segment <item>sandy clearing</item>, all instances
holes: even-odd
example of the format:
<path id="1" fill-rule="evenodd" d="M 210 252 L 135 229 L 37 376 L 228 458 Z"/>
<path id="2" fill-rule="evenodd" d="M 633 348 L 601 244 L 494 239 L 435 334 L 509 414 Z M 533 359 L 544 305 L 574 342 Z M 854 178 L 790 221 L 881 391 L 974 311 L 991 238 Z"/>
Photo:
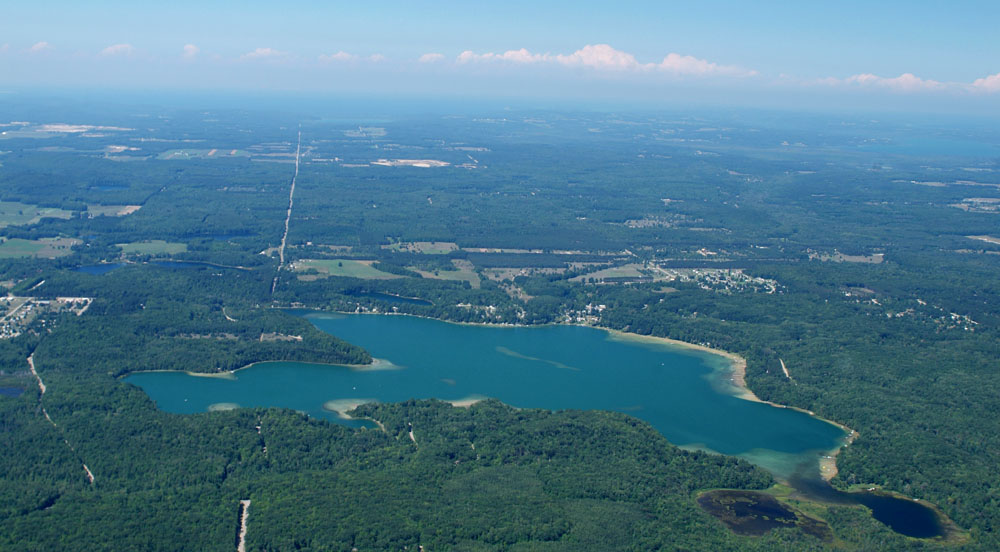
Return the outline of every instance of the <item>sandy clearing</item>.
<path id="1" fill-rule="evenodd" d="M 778 358 L 782 369 L 786 378 L 790 380 L 791 380 L 791 378 L 788 370 L 785 364 L 782 359 Z"/>
<path id="2" fill-rule="evenodd" d="M 473 405 L 486 399 L 486 397 L 481 396 L 477 395 L 473 395 L 464 398 L 453 400 L 448 400 L 442 401 L 448 403 L 455 407 L 465 408 L 469 408 Z"/>
<path id="3" fill-rule="evenodd" d="M 245 552 L 245 542 L 247 531 L 248 512 L 251 502 L 249 499 L 240 501 L 240 529 L 238 539 L 238 547 L 237 545 L 238 552 Z"/>
<path id="4" fill-rule="evenodd" d="M 36 370 L 33 359 L 33 352 L 27 359 L 27 363 L 29 364 L 30 370 L 33 375 L 37 380 L 40 390 L 43 397 L 46 391 L 46 387 Z"/>

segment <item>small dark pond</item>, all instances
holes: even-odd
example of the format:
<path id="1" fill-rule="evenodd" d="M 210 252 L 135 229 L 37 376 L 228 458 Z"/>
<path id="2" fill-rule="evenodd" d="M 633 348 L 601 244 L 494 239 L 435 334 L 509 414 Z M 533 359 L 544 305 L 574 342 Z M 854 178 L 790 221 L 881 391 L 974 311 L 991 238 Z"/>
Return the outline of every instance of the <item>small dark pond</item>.
<path id="1" fill-rule="evenodd" d="M 126 263 L 103 263 L 99 264 L 80 266 L 73 269 L 74 271 L 81 272 L 93 275 L 102 275 L 120 267 L 125 266 Z"/>
<path id="2" fill-rule="evenodd" d="M 15 387 L 0 387 L 0 397 L 6 397 L 15 398 L 23 394 L 25 390 L 23 388 Z"/>
<path id="3" fill-rule="evenodd" d="M 203 263 L 180 261 L 153 261 L 150 263 L 164 268 L 177 269 L 204 268 L 210 266 Z"/>
<path id="4" fill-rule="evenodd" d="M 858 504 L 868 507 L 872 512 L 872 516 L 898 533 L 915 538 L 928 538 L 944 536 L 947 531 L 937 513 L 930 507 L 911 499 L 898 497 L 876 491 L 845 492 L 834 489 L 826 481 L 809 478 L 795 479 L 790 480 L 792 486 L 810 498 L 828 503 L 849 505 Z"/>

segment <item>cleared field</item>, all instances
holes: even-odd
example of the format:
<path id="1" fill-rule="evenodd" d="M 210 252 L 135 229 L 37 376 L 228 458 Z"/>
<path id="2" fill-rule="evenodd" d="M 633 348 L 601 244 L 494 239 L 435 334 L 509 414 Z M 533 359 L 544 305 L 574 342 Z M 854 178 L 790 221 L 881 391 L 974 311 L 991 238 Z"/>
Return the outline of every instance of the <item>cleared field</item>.
<path id="1" fill-rule="evenodd" d="M 828 262 L 845 262 L 854 263 L 879 264 L 884 261 L 884 254 L 878 253 L 871 255 L 848 255 L 838 252 L 832 254 L 810 253 L 808 258 Z"/>
<path id="2" fill-rule="evenodd" d="M 187 250 L 187 245 L 183 243 L 169 242 L 162 240 L 152 240 L 150 241 L 115 244 L 122 249 L 124 255 L 146 255 L 169 254 L 174 254 L 183 252 Z"/>
<path id="3" fill-rule="evenodd" d="M 87 213 L 90 217 L 105 216 L 124 216 L 138 211 L 141 207 L 141 205 L 111 205 L 89 204 L 87 208 Z"/>
<path id="4" fill-rule="evenodd" d="M 36 256 L 42 258 L 53 258 L 68 255 L 72 252 L 72 247 L 83 243 L 82 240 L 71 238 L 43 238 L 37 241 L 43 246 L 36 252 Z"/>
<path id="5" fill-rule="evenodd" d="M 45 245 L 37 241 L 14 238 L 0 243 L 0 258 L 10 258 L 35 256 Z"/>
<path id="6" fill-rule="evenodd" d="M 63 210 L 58 208 L 42 207 L 34 205 L 17 202 L 6 202 L 0 201 L 0 229 L 7 226 L 33 224 L 44 218 L 55 218 L 68 219 L 72 216 L 72 212 Z"/>
<path id="7" fill-rule="evenodd" d="M 216 149 L 196 149 L 186 148 L 184 149 L 174 149 L 166 151 L 158 155 L 156 159 L 165 160 L 215 159 L 242 157 L 247 158 L 251 156 L 249 152 L 237 149 L 220 151 Z"/>
<path id="8" fill-rule="evenodd" d="M 383 245 L 382 248 L 401 252 L 429 254 L 446 254 L 459 249 L 457 244 L 453 242 L 400 242 L 388 245 Z"/>
<path id="9" fill-rule="evenodd" d="M 349 277 L 365 279 L 388 279 L 401 278 L 402 276 L 381 271 L 371 266 L 375 261 L 364 261 L 344 259 L 324 259 L 322 260 L 302 260 L 291 263 L 291 268 L 296 271 L 306 271 L 312 269 L 320 273 L 321 277 Z"/>
<path id="10" fill-rule="evenodd" d="M 0 258 L 36 257 L 41 258 L 54 258 L 70 254 L 73 246 L 83 242 L 73 238 L 44 238 L 37 240 L 27 240 L 15 238 L 3 241 L 0 245 Z"/>
<path id="11" fill-rule="evenodd" d="M 479 289 L 481 284 L 479 275 L 474 271 L 472 263 L 462 260 L 456 259 L 452 261 L 458 270 L 452 270 L 424 271 L 411 268 L 425 278 L 454 281 L 468 281 L 473 289 Z"/>
<path id="12" fill-rule="evenodd" d="M 379 159 L 370 163 L 372 165 L 394 167 L 421 167 L 419 168 L 445 167 L 450 165 L 450 163 L 443 161 L 431 159 Z"/>
<path id="13" fill-rule="evenodd" d="M 616 266 L 570 278 L 571 282 L 581 282 L 592 278 L 595 280 L 605 280 L 609 278 L 640 278 L 644 276 L 649 276 L 649 274 L 643 274 L 641 270 L 643 265 L 636 263 L 632 263 L 626 265 Z"/>
<path id="14" fill-rule="evenodd" d="M 521 268 L 487 268 L 482 271 L 483 275 L 487 278 L 494 281 L 511 280 L 519 276 L 526 276 L 556 274 L 560 274 L 565 272 L 567 268 L 537 267 L 525 267 Z"/>

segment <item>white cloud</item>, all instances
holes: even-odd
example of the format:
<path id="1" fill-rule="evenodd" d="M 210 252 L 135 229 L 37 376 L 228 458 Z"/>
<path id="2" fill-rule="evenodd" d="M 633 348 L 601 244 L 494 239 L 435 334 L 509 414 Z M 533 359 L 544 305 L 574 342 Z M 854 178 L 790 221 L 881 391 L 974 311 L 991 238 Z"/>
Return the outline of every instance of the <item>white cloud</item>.
<path id="1" fill-rule="evenodd" d="M 716 75 L 739 76 L 757 76 L 757 71 L 744 69 L 737 67 L 720 65 L 688 55 L 682 55 L 675 53 L 670 53 L 655 67 L 660 70 L 680 75 Z"/>
<path id="2" fill-rule="evenodd" d="M 267 47 L 261 47 L 242 55 L 240 59 L 249 60 L 274 59 L 282 58 L 288 55 L 287 52 L 281 51 Z"/>
<path id="3" fill-rule="evenodd" d="M 52 49 L 52 47 L 48 42 L 44 41 L 40 41 L 31 46 L 27 51 L 30 53 L 39 53 L 48 50 Z"/>
<path id="4" fill-rule="evenodd" d="M 325 54 L 318 56 L 319 61 L 326 63 L 331 62 L 344 62 L 356 60 L 358 56 L 343 51 L 339 51 L 333 54 Z"/>
<path id="5" fill-rule="evenodd" d="M 423 63 L 433 63 L 442 61 L 446 57 L 442 54 L 438 53 L 425 53 L 419 57 L 418 62 Z"/>
<path id="6" fill-rule="evenodd" d="M 554 58 L 563 65 L 581 65 L 599 69 L 609 69 L 616 70 L 637 69 L 649 67 L 639 63 L 633 55 L 616 49 L 607 44 L 599 44 L 595 45 L 587 45 L 573 53 L 569 55 L 559 55 Z"/>
<path id="7" fill-rule="evenodd" d="M 189 59 L 194 58 L 199 53 L 200 49 L 196 46 L 192 44 L 187 44 L 183 46 L 183 52 L 182 56 Z"/>
<path id="8" fill-rule="evenodd" d="M 935 80 L 924 79 L 917 77 L 911 73 L 904 73 L 898 77 L 890 78 L 882 77 L 869 73 L 852 75 L 843 81 L 847 84 L 866 86 L 876 86 L 904 92 L 910 92 L 942 89 L 947 85 Z"/>
<path id="9" fill-rule="evenodd" d="M 555 63 L 570 67 L 586 67 L 597 70 L 624 71 L 658 71 L 674 75 L 695 76 L 721 75 L 728 76 L 753 76 L 758 72 L 731 66 L 724 66 L 691 56 L 670 53 L 659 63 L 640 63 L 633 54 L 616 49 L 607 44 L 587 45 L 571 54 L 532 53 L 526 49 L 510 50 L 499 54 L 490 52 L 480 54 L 470 50 L 462 52 L 455 60 L 461 64 L 479 62 L 506 62 L 523 64 L 536 63 Z"/>
<path id="10" fill-rule="evenodd" d="M 1000 73 L 977 79 L 972 83 L 971 88 L 973 91 L 980 92 L 985 92 L 989 93 L 1000 92 Z"/>
<path id="11" fill-rule="evenodd" d="M 136 50 L 131 44 L 116 44 L 107 47 L 100 52 L 99 55 L 104 56 L 109 56 L 130 55 Z"/>
<path id="12" fill-rule="evenodd" d="M 344 51 L 339 51 L 332 54 L 325 54 L 318 56 L 318 60 L 322 63 L 336 63 L 357 62 L 362 60 L 374 63 L 384 62 L 386 58 L 384 55 L 377 53 L 364 57 Z"/>

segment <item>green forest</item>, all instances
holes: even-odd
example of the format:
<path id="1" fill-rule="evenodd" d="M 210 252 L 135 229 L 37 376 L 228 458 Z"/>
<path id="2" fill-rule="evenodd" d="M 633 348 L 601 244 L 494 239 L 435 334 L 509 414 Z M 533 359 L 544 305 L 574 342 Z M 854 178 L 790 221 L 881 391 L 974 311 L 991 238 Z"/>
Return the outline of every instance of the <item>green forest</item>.
<path id="1" fill-rule="evenodd" d="M 502 123 L 486 117 L 406 115 L 384 123 L 384 134 L 357 134 L 354 120 L 300 114 L 217 110 L 208 124 L 200 111 L 177 109 L 134 114 L 108 106 L 78 116 L 135 129 L 101 137 L 4 138 L 0 143 L 0 203 L 29 207 L 0 210 L 0 239 L 76 239 L 66 250 L 28 250 L 0 258 L 0 280 L 8 298 L 31 298 L 36 311 L 4 310 L 0 362 L 0 400 L 0 550 L 233 550 L 239 533 L 239 501 L 251 500 L 246 550 L 744 550 L 997 549 L 1000 545 L 1000 370 L 999 158 L 891 153 L 861 147 L 872 135 L 890 141 L 916 131 L 945 140 L 959 131 L 939 121 L 912 123 L 748 114 L 736 125 L 723 114 L 506 113 Z M 804 409 L 857 431 L 856 439 L 837 455 L 836 489 L 877 488 L 932 504 L 958 528 L 949 538 L 915 539 L 895 533 L 860 507 L 820 503 L 782 495 L 783 483 L 745 460 L 677 448 L 642 420 L 611 412 L 518 410 L 491 399 L 464 409 L 434 400 L 361 405 L 353 416 L 378 421 L 379 428 L 354 429 L 275 407 L 184 415 L 165 413 L 123 376 L 145 370 L 171 370 L 218 374 L 272 359 L 364 366 L 372 355 L 288 312 L 292 309 L 410 314 L 454 322 L 501 324 L 585 324 L 705 345 L 745 357 L 747 387 L 763 400 Z M 829 540 L 788 527 L 753 536 L 735 534 L 696 503 L 699 494 L 714 489 L 766 490 L 830 526 Z M 83 314 L 43 310 L 61 296 L 93 298 Z M 170 155 L 179 140 L 196 142 L 198 150 L 245 151 L 240 156 Z M 448 164 L 429 168 L 372 164 L 382 159 L 436 159 Z M 991 128 L 967 124 L 960 131 L 986 143 L 997 138 Z M 289 194 L 297 146 L 302 151 L 291 212 Z M 103 148 L 126 141 L 139 148 L 110 155 Z M 419 445 L 406 436 L 411 427 L 420 427 Z M 128 213 L 100 206 L 138 206 Z"/>

